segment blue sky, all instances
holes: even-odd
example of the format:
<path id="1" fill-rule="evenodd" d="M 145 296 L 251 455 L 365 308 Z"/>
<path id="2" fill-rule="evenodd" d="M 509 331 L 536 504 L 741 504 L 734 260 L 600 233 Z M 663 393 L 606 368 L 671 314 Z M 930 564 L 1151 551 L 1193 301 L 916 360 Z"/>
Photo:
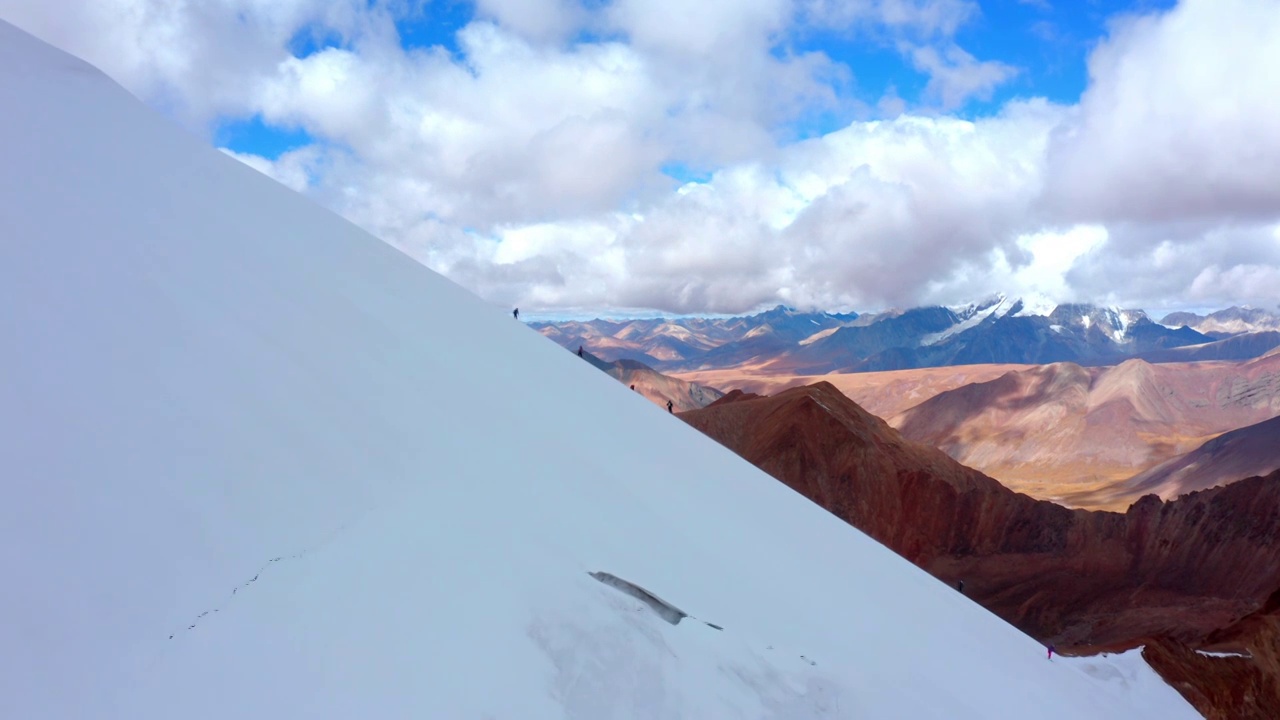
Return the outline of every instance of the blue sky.
<path id="1" fill-rule="evenodd" d="M 1106 35 L 1110 21 L 1127 14 L 1166 10 L 1176 4 L 1171 0 L 981 0 L 978 12 L 961 25 L 954 38 L 958 45 L 981 61 L 999 61 L 1017 69 L 1012 78 L 996 87 L 989 98 L 971 97 L 948 114 L 971 119 L 995 114 L 1009 99 L 1042 97 L 1059 104 L 1074 104 L 1087 86 L 1087 54 Z M 874 106 L 890 92 L 903 100 L 906 110 L 929 110 L 930 100 L 923 95 L 929 76 L 911 65 L 889 35 L 874 28 L 835 30 L 799 26 L 778 37 L 772 51 L 776 54 L 820 52 L 848 70 L 848 77 L 832 80 L 842 100 L 853 102 L 841 107 L 817 110 L 775 129 L 781 138 L 797 139 L 821 135 L 858 120 L 885 113 Z M 403 49 L 442 49 L 460 58 L 456 33 L 471 22 L 481 18 L 474 4 L 465 0 L 435 0 L 394 23 Z M 274 159 L 288 151 L 310 144 L 314 139 L 297 127 L 272 126 L 257 117 L 221 119 L 214 128 L 215 143 L 239 152 Z M 304 57 L 328 47 L 346 47 L 341 35 L 310 24 L 295 33 L 288 47 L 295 57 Z M 680 161 L 666 164 L 663 170 L 681 182 L 706 180 L 708 169 L 692 167 Z M 581 33 L 569 42 L 599 39 L 593 35 Z"/>
<path id="2" fill-rule="evenodd" d="M 976 114 L 989 113 L 1009 99 L 1016 97 L 1040 96 L 1061 104 L 1075 104 L 1087 85 L 1087 54 L 1107 32 L 1109 21 L 1121 15 L 1169 9 L 1175 4 L 1172 0 L 1084 0 L 1031 2 L 1024 0 L 1000 0 L 982 3 L 982 17 L 961 28 L 957 36 L 958 43 L 980 58 L 1001 60 L 1019 68 L 1020 72 L 1012 81 L 998 89 L 990 102 L 975 101 L 966 111 Z"/>

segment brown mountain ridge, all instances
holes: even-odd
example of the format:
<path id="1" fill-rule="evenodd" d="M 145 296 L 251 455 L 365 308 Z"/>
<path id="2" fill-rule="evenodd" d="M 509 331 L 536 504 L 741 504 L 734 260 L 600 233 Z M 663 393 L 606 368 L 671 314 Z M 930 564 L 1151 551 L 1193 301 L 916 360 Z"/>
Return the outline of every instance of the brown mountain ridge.
<path id="1" fill-rule="evenodd" d="M 960 462 L 988 473 L 1013 489 L 1079 507 L 1122 509 L 1146 492 L 1137 486 L 1127 491 L 1117 484 L 1172 458 L 1192 450 L 1221 433 L 1280 416 L 1280 353 L 1249 361 L 1155 365 L 1133 359 L 1115 366 L 1086 368 L 1070 363 L 1058 363 L 1010 372 L 998 378 L 945 391 L 889 419 L 906 437 L 940 448 Z"/>
<path id="2" fill-rule="evenodd" d="M 827 382 L 763 397 L 734 392 L 703 409 L 681 414 L 685 421 L 947 583 L 963 581 L 965 594 L 1031 635 L 1064 648 L 1126 648 L 1154 638 L 1192 646 L 1259 610 L 1280 584 L 1280 471 L 1167 502 L 1147 495 L 1123 513 L 1070 509 L 1014 492 L 934 448 L 910 440 L 851 401 Z M 1266 707 L 1280 707 L 1280 696 L 1256 699 Z"/>
<path id="3" fill-rule="evenodd" d="M 1116 498 L 1132 497 L 1136 494 L 1155 494 L 1166 499 L 1177 497 L 1192 491 L 1206 489 L 1229 483 L 1241 478 L 1266 474 L 1280 468 L 1280 416 L 1268 420 L 1224 433 L 1188 453 L 1176 457 L 1137 475 L 1111 489 Z M 1107 497 L 1106 492 L 1098 494 L 1103 498 Z"/>

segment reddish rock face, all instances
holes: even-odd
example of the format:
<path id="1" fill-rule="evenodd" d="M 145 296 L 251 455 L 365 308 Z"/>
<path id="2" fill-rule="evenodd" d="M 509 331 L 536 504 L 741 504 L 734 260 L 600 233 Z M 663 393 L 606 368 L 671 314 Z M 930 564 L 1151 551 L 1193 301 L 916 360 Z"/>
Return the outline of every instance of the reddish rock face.
<path id="1" fill-rule="evenodd" d="M 680 415 L 693 426 L 952 586 L 963 579 L 965 594 L 1033 636 L 1065 648 L 1130 647 L 1152 637 L 1175 643 L 1195 643 L 1259 610 L 1280 581 L 1280 471 L 1166 502 L 1147 495 L 1125 513 L 1073 510 L 1013 492 L 978 471 L 964 467 L 939 450 L 907 440 L 880 419 L 868 414 L 828 383 L 821 383 L 766 397 L 733 394 L 708 407 Z"/>
<path id="2" fill-rule="evenodd" d="M 1143 657 L 1169 684 L 1179 690 L 1207 720 L 1275 720 L 1280 709 L 1280 693 L 1277 689 L 1277 675 L 1262 668 L 1249 657 L 1219 657 L 1203 655 L 1188 645 L 1169 639 L 1151 639 L 1144 646 Z"/>
<path id="3" fill-rule="evenodd" d="M 1280 590 L 1276 590 L 1260 610 L 1231 625 L 1210 635 L 1205 641 L 1205 650 L 1197 651 L 1184 644 L 1166 639 L 1151 640 L 1145 647 L 1143 653 L 1149 664 L 1172 685 L 1179 689 L 1208 720 L 1272 720 L 1280 715 Z"/>

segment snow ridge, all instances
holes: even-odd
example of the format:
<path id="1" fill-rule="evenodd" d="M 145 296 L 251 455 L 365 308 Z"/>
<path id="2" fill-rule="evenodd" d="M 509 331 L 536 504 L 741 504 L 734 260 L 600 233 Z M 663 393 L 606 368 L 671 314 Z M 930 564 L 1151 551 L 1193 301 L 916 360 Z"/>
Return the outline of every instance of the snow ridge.
<path id="1" fill-rule="evenodd" d="M 1036 717 L 1040 720 L 1196 717 L 1176 691 L 1158 682 L 1140 689 L 1043 661 L 1039 644 L 524 325 L 355 227 L 172 126 L 101 74 L 0 22 L 0 158 L 0 337 L 0 368 L 17 382 L 0 383 L 0 546 L 8 549 L 0 614 L 23 621 L 0 625 L 0 691 L 7 717 L 224 720 L 229 717 L 651 718 Z M 586 574 L 598 568 L 644 582 L 734 631 L 666 621 Z M 208 608 L 200 631 L 165 640 L 192 620 L 192 608 Z M 235 600 L 209 609 L 230 587 Z"/>

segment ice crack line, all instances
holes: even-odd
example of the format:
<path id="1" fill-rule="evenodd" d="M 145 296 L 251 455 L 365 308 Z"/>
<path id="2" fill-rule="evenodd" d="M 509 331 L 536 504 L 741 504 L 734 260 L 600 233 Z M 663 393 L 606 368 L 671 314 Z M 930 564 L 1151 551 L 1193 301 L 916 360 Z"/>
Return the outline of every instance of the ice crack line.
<path id="1" fill-rule="evenodd" d="M 179 630 L 169 634 L 168 639 L 173 640 L 179 633 L 192 631 L 197 628 L 206 617 L 224 610 L 237 596 L 241 592 L 258 581 L 267 570 L 275 564 L 287 561 L 301 559 L 314 552 L 321 550 L 352 524 L 359 518 L 342 525 L 327 534 L 317 543 L 296 553 L 273 557 L 259 567 L 252 577 L 232 588 L 231 592 L 222 603 L 197 615 L 184 630 Z"/>

